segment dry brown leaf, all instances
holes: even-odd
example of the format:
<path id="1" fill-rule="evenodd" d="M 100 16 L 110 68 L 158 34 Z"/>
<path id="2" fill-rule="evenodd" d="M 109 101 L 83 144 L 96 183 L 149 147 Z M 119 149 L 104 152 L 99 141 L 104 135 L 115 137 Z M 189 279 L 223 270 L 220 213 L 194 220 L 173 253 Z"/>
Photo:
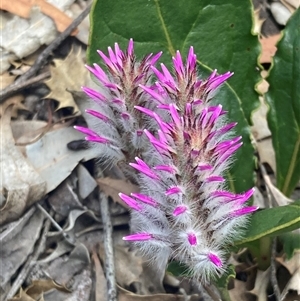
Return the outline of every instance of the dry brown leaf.
<path id="1" fill-rule="evenodd" d="M 259 9 L 254 10 L 253 15 L 253 22 L 254 26 L 252 30 L 254 34 L 260 35 L 261 33 L 261 28 L 263 24 L 265 21 L 265 19 L 260 19 L 260 16 L 259 18 L 261 7 L 257 8 Z"/>
<path id="2" fill-rule="evenodd" d="M 5 108 L 7 108 L 9 104 L 13 105 L 12 114 L 11 112 L 12 117 L 17 117 L 17 111 L 20 109 L 26 110 L 26 107 L 20 102 L 22 102 L 24 98 L 23 95 L 19 94 L 15 94 L 7 99 L 6 100 L 3 104 L 0 104 L 0 119 L 4 112 Z M 7 73 L 2 74 L 4 75 L 0 75 L 0 90 L 2 90 L 9 85 L 15 81 L 16 76 L 12 76 Z"/>
<path id="3" fill-rule="evenodd" d="M 92 251 L 92 257 L 91 255 L 94 264 L 95 276 L 95 283 L 97 284 L 95 287 L 95 300 L 98 301 L 106 301 L 107 299 L 107 290 L 106 279 L 98 256 L 96 251 Z"/>
<path id="4" fill-rule="evenodd" d="M 34 6 L 40 8 L 41 12 L 53 19 L 56 25 L 58 31 L 62 32 L 72 23 L 72 19 L 63 12 L 56 7 L 44 0 L 13 0 L 15 1 L 7 0 L 1 0 L 0 5 L 0 9 L 5 10 L 13 14 L 21 17 L 26 19 L 30 17 L 32 7 Z M 76 29 L 71 35 L 75 35 L 79 32 Z"/>
<path id="5" fill-rule="evenodd" d="M 295 273 L 295 271 L 299 269 L 300 267 L 300 251 L 295 251 L 293 257 L 289 260 L 287 260 L 285 256 L 276 258 L 277 263 L 278 262 L 282 265 L 288 270 L 291 275 Z"/>
<path id="6" fill-rule="evenodd" d="M 2 174 L 0 177 L 4 180 L 1 182 L 0 193 L 4 196 L 5 202 L 4 206 L 0 209 L 1 213 L 0 218 L 0 224 L 16 219 L 22 214 L 27 207 L 42 198 L 45 192 L 46 186 L 44 181 L 30 163 L 22 154 L 15 144 L 10 124 L 12 107 L 10 104 L 8 107 L 4 108 L 2 116 L 0 120 L 0 133 L 1 137 L 0 150 L 1 155 L 0 160 L 0 171 Z"/>
<path id="7" fill-rule="evenodd" d="M 36 242 L 39 238 L 41 229 L 43 225 L 44 217 L 41 212 L 34 207 L 33 207 L 16 221 L 6 225 L 0 229 L 0 246 L 1 252 L 0 269 L 1 273 L 0 282 L 0 300 L 2 300 L 1 295 L 1 291 L 6 291 L 5 288 L 10 282 L 13 277 L 28 258 L 29 255 L 33 252 Z"/>
<path id="8" fill-rule="evenodd" d="M 300 251 L 296 251 L 293 256 L 290 260 L 286 260 L 286 258 L 284 257 L 276 258 L 276 261 L 283 265 L 289 272 L 291 275 L 291 277 L 286 286 L 282 292 L 283 296 L 287 294 L 289 290 L 293 290 L 297 292 L 298 295 L 300 295 Z"/>
<path id="9" fill-rule="evenodd" d="M 281 0 L 281 2 L 293 13 L 299 6 L 300 8 L 300 1 L 298 0 Z"/>
<path id="10" fill-rule="evenodd" d="M 280 38 L 281 38 L 281 34 L 277 34 L 269 37 L 262 37 L 261 36 L 260 41 L 262 48 L 262 52 L 259 58 L 260 63 L 270 63 L 272 62 L 272 58 L 275 54 L 277 50 L 277 49 L 276 45 Z"/>
<path id="11" fill-rule="evenodd" d="M 67 107 L 72 107 L 75 113 L 79 111 L 71 93 L 67 91 L 79 91 L 81 87 L 84 83 L 86 79 L 87 75 L 87 71 L 84 65 L 81 55 L 81 48 L 76 52 L 73 50 L 71 50 L 68 56 L 64 60 L 54 59 L 55 66 L 50 66 L 51 78 L 45 82 L 49 87 L 52 91 L 44 98 L 50 98 L 54 99 L 60 103 L 57 109 Z"/>
<path id="12" fill-rule="evenodd" d="M 54 281 L 49 279 L 50 280 L 37 280 L 33 281 L 31 285 L 24 290 L 26 293 L 28 295 L 34 299 L 36 299 L 42 294 L 52 289 L 54 289 L 68 293 L 72 292 L 64 286 L 59 284 Z"/>
<path id="13" fill-rule="evenodd" d="M 247 291 L 247 286 L 246 282 L 241 281 L 234 279 L 234 288 L 230 290 L 229 289 L 230 300 L 233 301 L 250 301 L 255 300 L 255 297 L 254 297 L 249 294 L 247 294 L 248 290 Z"/>
<path id="14" fill-rule="evenodd" d="M 22 288 L 21 288 L 19 293 L 13 298 L 12 298 L 7 301 L 36 301 L 36 300 L 27 295 L 26 292 L 23 291 Z"/>
<path id="15" fill-rule="evenodd" d="M 125 194 L 129 194 L 133 192 L 138 192 L 139 190 L 138 186 L 131 183 L 129 181 L 117 179 L 107 177 L 105 178 L 98 178 L 97 181 L 101 189 L 105 194 L 105 195 L 110 196 L 113 200 L 113 201 L 118 203 L 127 208 L 128 208 L 124 202 L 120 199 L 119 194 L 120 192 Z"/>
<path id="16" fill-rule="evenodd" d="M 256 276 L 254 288 L 250 291 L 249 292 L 257 297 L 257 301 L 268 301 L 267 289 L 270 279 L 270 268 L 269 268 L 265 271 L 257 270 L 257 274 Z"/>
<path id="17" fill-rule="evenodd" d="M 268 187 L 278 206 L 284 206 L 293 203 L 294 201 L 285 196 L 279 189 L 272 184 L 270 177 L 266 174 L 262 176 L 263 177 L 267 186 Z"/>

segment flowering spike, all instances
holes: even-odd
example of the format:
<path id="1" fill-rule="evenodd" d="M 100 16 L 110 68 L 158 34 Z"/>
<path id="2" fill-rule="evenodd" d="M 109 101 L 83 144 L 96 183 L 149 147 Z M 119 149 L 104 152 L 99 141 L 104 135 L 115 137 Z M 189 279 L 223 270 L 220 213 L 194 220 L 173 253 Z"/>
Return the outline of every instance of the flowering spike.
<path id="1" fill-rule="evenodd" d="M 237 194 L 225 190 L 224 177 L 232 161 L 232 156 L 242 144 L 242 136 L 235 136 L 232 130 L 237 123 L 228 123 L 225 116 L 228 112 L 219 104 L 211 104 L 216 90 L 234 73 L 217 74 L 215 69 L 207 79 L 197 77 L 197 58 L 191 46 L 185 61 L 178 50 L 173 58 L 174 76 L 163 63 L 159 71 L 154 65 L 162 53 L 146 55 L 141 62 L 137 62 L 134 53 L 133 39 L 128 42 L 127 51 L 122 51 L 118 44 L 108 48 L 108 54 L 98 51 L 106 67 L 106 71 L 95 64 L 87 69 L 99 80 L 100 87 L 96 90 L 84 87 L 85 93 L 94 100 L 93 105 L 87 112 L 91 119 L 90 128 L 76 127 L 76 129 L 84 133 L 88 141 L 99 142 L 92 144 L 113 163 L 124 162 L 136 162 L 128 164 L 133 168 L 124 168 L 124 173 L 128 174 L 131 180 L 139 185 L 139 192 L 128 195 L 120 193 L 120 197 L 131 209 L 132 219 L 131 226 L 135 233 L 122 239 L 132 241 L 150 258 L 157 261 L 160 266 L 165 266 L 170 258 L 177 260 L 191 269 L 196 279 L 205 282 L 216 275 L 220 275 L 226 268 L 225 252 L 246 224 L 246 216 L 257 210 L 257 206 L 246 206 L 247 202 L 253 194 L 253 189 Z"/>

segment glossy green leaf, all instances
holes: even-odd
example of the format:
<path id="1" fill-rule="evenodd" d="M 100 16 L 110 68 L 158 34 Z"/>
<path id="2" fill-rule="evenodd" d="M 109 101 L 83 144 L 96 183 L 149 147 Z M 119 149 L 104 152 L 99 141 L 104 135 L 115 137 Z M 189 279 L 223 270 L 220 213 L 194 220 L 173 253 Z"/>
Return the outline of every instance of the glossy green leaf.
<path id="1" fill-rule="evenodd" d="M 297 201 L 292 204 L 284 206 L 268 209 L 264 209 L 255 213 L 251 216 L 248 228 L 246 233 L 243 239 L 234 243 L 237 245 L 248 244 L 249 242 L 253 242 L 263 237 L 270 236 L 276 236 L 300 228 L 300 201 Z"/>
<path id="2" fill-rule="evenodd" d="M 170 65 L 171 59 L 177 49 L 185 56 L 192 44 L 197 55 L 199 68 L 202 75 L 206 75 L 214 69 L 221 73 L 231 70 L 236 74 L 222 88 L 216 97 L 216 101 L 222 104 L 225 110 L 229 112 L 229 120 L 238 122 L 237 133 L 243 136 L 244 145 L 238 152 L 235 163 L 231 171 L 228 175 L 230 182 L 230 189 L 237 192 L 244 191 L 253 185 L 253 172 L 254 168 L 253 149 L 249 137 L 249 127 L 247 122 L 253 109 L 257 106 L 257 95 L 254 88 L 259 79 L 259 72 L 257 66 L 257 59 L 260 49 L 257 37 L 251 34 L 252 18 L 252 10 L 251 1 L 231 0 L 227 1 L 219 0 L 191 0 L 187 1 L 181 0 L 120 0 L 116 1 L 96 0 L 91 15 L 91 27 L 90 46 L 88 50 L 88 61 L 92 64 L 101 62 L 95 50 L 100 49 L 104 50 L 118 42 L 123 49 L 127 47 L 128 39 L 133 38 L 135 42 L 135 51 L 139 59 L 149 53 L 165 52 L 160 61 Z"/>
<path id="3" fill-rule="evenodd" d="M 267 80 L 270 84 L 269 92 L 265 96 L 270 108 L 268 119 L 269 126 L 272 133 L 273 144 L 276 156 L 277 176 L 277 186 L 285 195 L 290 196 L 297 184 L 300 178 L 300 9 L 298 9 L 289 21 L 284 31 L 283 36 L 277 47 L 278 49 L 273 61 L 273 65 Z"/>

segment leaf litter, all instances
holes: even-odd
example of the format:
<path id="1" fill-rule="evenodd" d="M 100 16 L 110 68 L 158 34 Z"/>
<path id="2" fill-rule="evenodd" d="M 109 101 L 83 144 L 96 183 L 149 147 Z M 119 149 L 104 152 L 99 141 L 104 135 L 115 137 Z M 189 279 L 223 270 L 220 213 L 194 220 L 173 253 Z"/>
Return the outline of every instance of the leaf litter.
<path id="1" fill-rule="evenodd" d="M 118 196 L 119 192 L 127 193 L 139 191 L 137 187 L 123 178 L 116 178 L 111 176 L 101 177 L 95 172 L 95 160 L 99 155 L 92 149 L 87 149 L 82 141 L 84 137 L 63 121 L 56 125 L 52 125 L 52 120 L 37 120 L 25 114 L 25 108 L 22 104 L 23 96 L 21 94 L 1 104 L 1 120 L 2 157 L 0 162 L 2 183 L 1 181 L 1 224 L 0 233 L 1 257 L 0 295 L 4 296 L 9 293 L 18 275 L 26 265 L 26 261 L 36 249 L 46 220 L 50 218 L 54 221 L 45 237 L 45 242 L 36 261 L 31 263 L 18 290 L 10 300 L 30 301 L 35 300 L 59 301 L 64 300 L 106 300 L 106 285 L 103 224 L 100 212 L 99 188 L 108 197 L 114 229 L 114 244 L 116 275 L 119 296 L 118 301 L 145 300 L 199 300 L 199 295 L 194 293 L 191 283 L 182 288 L 184 280 L 155 270 L 137 253 L 122 241 L 122 236 L 128 233 L 128 226 L 129 217 L 126 209 Z M 55 58 L 49 68 L 51 76 L 45 83 L 51 91 L 44 98 L 51 99 L 58 103 L 52 113 L 63 112 L 66 116 L 70 116 L 70 112 L 85 116 L 83 109 L 86 105 L 86 100 L 79 95 L 80 86 L 88 79 L 82 58 L 84 52 L 79 45 L 69 48 L 68 55 L 63 59 Z M 255 266 L 255 262 L 247 258 L 248 266 L 243 263 L 246 252 L 237 256 L 233 261 L 239 279 L 228 279 L 229 293 L 232 301 L 268 300 L 267 290 L 270 285 L 269 271 L 260 271 Z M 260 162 L 269 164 L 273 173 L 264 176 L 264 182 L 280 206 L 291 201 L 281 194 L 272 183 L 272 176 L 276 169 L 269 131 L 266 121 L 266 107 L 261 96 L 261 107 L 253 115 L 252 133 L 256 141 Z M 288 261 L 283 255 L 277 258 L 278 265 L 286 268 L 290 276 L 281 293 L 288 295 L 289 290 L 300 293 L 299 284 L 300 280 L 299 253 L 295 253 Z M 13 44 L 14 39 L 3 48 L 11 50 L 20 57 L 26 56 L 43 43 L 48 43 L 57 34 L 54 27 L 49 25 L 48 31 L 38 32 L 39 42 L 35 44 L 30 41 L 21 49 Z M 29 19 L 24 24 L 31 32 L 35 32 L 35 22 L 44 18 L 39 10 L 31 9 Z M 263 47 L 265 58 L 260 62 L 269 62 L 276 50 Z M 83 146 L 77 150 L 70 150 L 66 144 L 76 141 Z M 6 31 L 20 17 L 14 16 L 11 21 L 6 20 Z M 257 32 L 259 33 L 263 24 L 257 12 Z M 43 205 L 48 213 L 47 217 L 35 204 Z M 179 282 L 173 281 L 173 292 L 166 284 L 172 282 L 170 276 Z M 261 204 L 266 197 L 263 192 L 257 198 Z M 5 73 L 9 83 L 16 78 Z M 265 93 L 267 89 L 265 82 L 259 93 Z M 12 104 L 17 104 L 16 113 L 12 114 Z M 11 115 L 17 120 L 11 122 Z"/>

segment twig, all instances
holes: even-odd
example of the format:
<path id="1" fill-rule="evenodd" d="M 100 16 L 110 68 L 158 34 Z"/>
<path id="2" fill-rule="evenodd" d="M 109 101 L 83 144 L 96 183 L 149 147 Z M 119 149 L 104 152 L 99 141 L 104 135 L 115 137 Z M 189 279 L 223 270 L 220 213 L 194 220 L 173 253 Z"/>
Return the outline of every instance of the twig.
<path id="1" fill-rule="evenodd" d="M 51 223 L 52 222 L 48 219 L 47 218 L 44 224 L 44 228 L 40 236 L 40 239 L 35 250 L 28 258 L 22 269 L 13 283 L 11 288 L 7 295 L 6 299 L 8 299 L 13 298 L 21 286 L 24 282 L 27 276 L 31 270 L 33 265 L 37 261 L 39 256 L 43 251 L 45 247 L 45 244 L 47 236 Z"/>
<path id="2" fill-rule="evenodd" d="M 103 223 L 104 233 L 104 237 L 105 259 L 105 272 L 107 284 L 107 301 L 117 301 L 117 296 L 115 276 L 114 255 L 113 249 L 112 230 L 112 226 L 110 214 L 109 209 L 108 198 L 102 194 L 104 193 L 99 192 L 99 196 L 101 213 Z"/>
<path id="3" fill-rule="evenodd" d="M 27 88 L 29 86 L 39 82 L 47 78 L 51 75 L 50 71 L 46 71 L 46 72 L 40 74 L 35 77 L 29 79 L 19 83 L 20 84 L 14 85 L 16 83 L 14 83 L 7 88 L 12 87 L 13 89 L 12 91 L 11 89 L 11 94 L 6 97 L 2 98 L 2 93 L 6 92 L 5 91 L 5 89 L 1 92 L 0 93 L 1 98 L 0 103 L 2 102 L 2 99 L 6 98 L 12 94 L 14 94 L 18 92 L 23 89 Z"/>
<path id="4" fill-rule="evenodd" d="M 74 241 L 71 241 L 69 236 L 60 226 L 53 218 L 40 204 L 36 204 L 36 207 L 43 213 L 45 217 L 49 219 L 53 226 L 58 230 L 60 234 L 62 234 L 65 239 L 72 245 L 74 245 Z"/>
<path id="5" fill-rule="evenodd" d="M 4 102 L 4 100 L 21 89 L 19 88 L 22 87 L 23 83 L 36 74 L 44 65 L 51 54 L 53 50 L 54 50 L 72 33 L 74 29 L 78 27 L 78 26 L 89 13 L 90 12 L 91 4 L 87 6 L 87 7 L 66 29 L 66 30 L 59 35 L 55 40 L 51 42 L 39 56 L 31 68 L 21 76 L 13 83 L 4 89 L 0 93 L 0 103 Z"/>
<path id="6" fill-rule="evenodd" d="M 276 255 L 276 249 L 277 241 L 276 237 L 274 237 L 272 243 L 272 252 L 271 256 L 270 275 L 270 279 L 273 289 L 276 300 L 279 301 L 281 300 L 280 295 L 280 291 L 276 275 L 276 263 L 275 259 Z"/>

